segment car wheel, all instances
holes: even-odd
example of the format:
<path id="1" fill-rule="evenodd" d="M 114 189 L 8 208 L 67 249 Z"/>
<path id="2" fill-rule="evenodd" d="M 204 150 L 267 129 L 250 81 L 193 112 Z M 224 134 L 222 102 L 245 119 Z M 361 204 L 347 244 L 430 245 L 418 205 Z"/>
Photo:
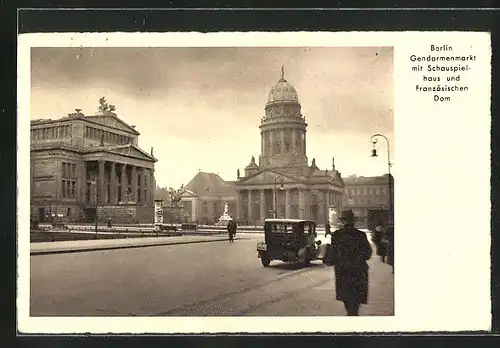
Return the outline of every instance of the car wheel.
<path id="1" fill-rule="evenodd" d="M 265 256 L 262 256 L 261 258 L 261 262 L 264 267 L 268 267 L 270 264 L 271 260 Z"/>

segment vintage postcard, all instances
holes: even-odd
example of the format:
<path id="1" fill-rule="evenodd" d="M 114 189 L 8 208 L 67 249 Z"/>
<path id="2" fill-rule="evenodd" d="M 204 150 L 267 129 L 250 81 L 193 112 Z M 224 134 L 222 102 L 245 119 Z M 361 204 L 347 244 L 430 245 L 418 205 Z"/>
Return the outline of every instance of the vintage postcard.
<path id="1" fill-rule="evenodd" d="M 451 331 L 490 329 L 490 34 L 478 32 L 373 32 L 193 33 L 76 33 L 24 34 L 19 36 L 18 67 L 18 328 L 21 333 L 165 333 L 170 334 L 223 333 Z"/>

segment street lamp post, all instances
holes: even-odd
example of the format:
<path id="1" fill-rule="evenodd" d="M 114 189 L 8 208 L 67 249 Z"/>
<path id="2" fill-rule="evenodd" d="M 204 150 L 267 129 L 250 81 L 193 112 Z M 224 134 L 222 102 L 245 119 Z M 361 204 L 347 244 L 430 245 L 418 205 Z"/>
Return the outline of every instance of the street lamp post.
<path id="1" fill-rule="evenodd" d="M 385 139 L 387 146 L 387 154 L 388 168 L 389 196 L 389 222 L 393 224 L 393 203 L 392 184 L 391 167 L 392 165 L 390 157 L 390 144 L 388 139 L 385 135 L 378 133 L 371 136 L 370 141 L 372 142 L 373 146 L 372 153 L 372 157 L 377 157 L 377 151 L 375 147 L 375 146 L 377 142 L 377 138 L 381 138 Z"/>
<path id="2" fill-rule="evenodd" d="M 277 218 L 277 183 L 280 182 L 280 190 L 283 191 L 284 189 L 284 178 L 281 176 L 279 176 L 275 178 L 274 185 L 274 210 L 274 217 Z"/>

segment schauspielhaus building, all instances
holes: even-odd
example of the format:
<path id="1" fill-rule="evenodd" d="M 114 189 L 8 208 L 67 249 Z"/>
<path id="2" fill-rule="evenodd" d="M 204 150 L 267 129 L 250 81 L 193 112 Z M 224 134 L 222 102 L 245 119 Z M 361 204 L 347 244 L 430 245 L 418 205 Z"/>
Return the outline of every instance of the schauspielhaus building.
<path id="1" fill-rule="evenodd" d="M 127 124 L 114 113 L 114 107 L 109 107 L 102 98 L 100 112 L 95 115 L 84 115 L 79 109 L 65 117 L 54 120 L 48 119 L 31 121 L 31 219 L 41 222 L 56 219 L 68 222 L 92 222 L 97 217 L 102 222 L 110 218 L 115 222 L 132 223 L 136 222 L 153 223 L 155 181 L 154 170 L 155 159 L 152 152 L 148 153 L 139 148 L 138 143 L 139 132 L 132 126 Z"/>
<path id="2" fill-rule="evenodd" d="M 305 117 L 301 112 L 301 106 L 296 89 L 286 80 L 282 69 L 281 77 L 277 83 L 271 88 L 265 108 L 265 113 L 260 122 L 261 150 L 257 162 L 253 156 L 241 176 L 238 170 L 238 178 L 235 184 L 237 193 L 236 208 L 237 219 L 241 221 L 247 221 L 252 224 L 262 224 L 263 220 L 270 217 L 311 219 L 322 225 L 328 220 L 330 210 L 335 210 L 339 215 L 343 204 L 344 184 L 340 172 L 336 170 L 333 158 L 330 168 L 320 169 L 313 158 L 310 165 L 307 155 L 307 125 Z"/>

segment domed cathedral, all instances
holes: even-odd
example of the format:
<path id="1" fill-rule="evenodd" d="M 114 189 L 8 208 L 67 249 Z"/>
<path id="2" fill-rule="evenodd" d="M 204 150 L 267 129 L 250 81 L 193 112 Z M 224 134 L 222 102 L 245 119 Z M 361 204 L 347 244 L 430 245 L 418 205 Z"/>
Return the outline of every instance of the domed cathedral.
<path id="1" fill-rule="evenodd" d="M 242 223 L 257 224 L 262 224 L 264 219 L 273 217 L 284 218 L 296 218 L 313 220 L 320 224 L 324 224 L 329 218 L 329 212 L 334 209 L 339 214 L 342 208 L 344 185 L 340 172 L 336 170 L 334 160 L 330 168 L 320 169 L 316 164 L 314 159 L 308 164 L 306 135 L 307 125 L 305 118 L 301 113 L 301 106 L 296 89 L 285 79 L 283 66 L 281 72 L 281 77 L 269 92 L 264 114 L 259 127 L 261 131 L 261 152 L 257 165 L 254 155 L 245 169 L 244 176 L 240 176 L 239 169 L 236 183 L 237 195 L 237 217 Z"/>

